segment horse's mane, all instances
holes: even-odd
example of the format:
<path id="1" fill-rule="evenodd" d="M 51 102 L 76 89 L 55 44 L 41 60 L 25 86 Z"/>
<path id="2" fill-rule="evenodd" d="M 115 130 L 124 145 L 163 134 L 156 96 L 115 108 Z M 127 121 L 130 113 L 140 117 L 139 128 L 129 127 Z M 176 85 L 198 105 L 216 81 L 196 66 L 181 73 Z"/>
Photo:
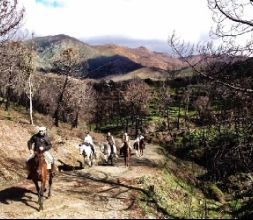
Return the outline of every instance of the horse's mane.
<path id="1" fill-rule="evenodd" d="M 45 158 L 43 154 L 44 153 L 36 153 L 32 159 L 31 158 L 32 166 L 35 168 L 39 167 L 39 163 L 41 159 L 43 163 L 46 163 Z"/>

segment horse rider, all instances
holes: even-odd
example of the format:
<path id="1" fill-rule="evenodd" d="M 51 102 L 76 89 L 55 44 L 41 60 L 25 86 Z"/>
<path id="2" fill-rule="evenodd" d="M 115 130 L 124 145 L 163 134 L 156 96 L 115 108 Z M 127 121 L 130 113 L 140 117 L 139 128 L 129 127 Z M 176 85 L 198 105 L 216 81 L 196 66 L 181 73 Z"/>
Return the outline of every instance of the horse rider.
<path id="1" fill-rule="evenodd" d="M 144 137 L 139 130 L 136 138 L 134 142 L 134 144 L 137 143 L 138 145 L 138 149 L 140 146 L 140 141 L 144 139 Z"/>
<path id="2" fill-rule="evenodd" d="M 116 153 L 114 151 L 114 147 L 116 146 L 114 138 L 111 134 L 112 133 L 108 132 L 107 135 L 106 139 L 111 148 L 111 150 L 112 154 Z"/>
<path id="3" fill-rule="evenodd" d="M 50 171 L 52 176 L 56 175 L 55 174 L 55 167 L 54 160 L 53 156 L 49 153 L 50 148 L 51 150 L 52 145 L 47 134 L 46 133 L 46 127 L 39 127 L 38 132 L 31 137 L 27 144 L 30 152 L 30 155 L 26 162 L 27 167 L 28 171 L 28 175 L 27 179 L 31 179 L 31 171 L 32 167 L 31 166 L 31 162 L 35 155 L 35 152 L 42 151 L 43 153 L 47 164 L 51 164 L 51 169 Z"/>
<path id="4" fill-rule="evenodd" d="M 89 145 L 91 148 L 95 157 L 96 157 L 96 154 L 94 146 L 93 140 L 89 133 L 89 131 L 84 132 L 86 133 L 85 137 L 84 138 L 84 144 Z"/>
<path id="5" fill-rule="evenodd" d="M 123 143 L 120 149 L 120 155 L 122 155 L 122 148 L 126 145 L 127 148 L 128 146 L 131 150 L 131 147 L 129 143 L 129 137 L 127 133 L 125 133 L 127 132 L 123 133 L 122 140 Z"/>

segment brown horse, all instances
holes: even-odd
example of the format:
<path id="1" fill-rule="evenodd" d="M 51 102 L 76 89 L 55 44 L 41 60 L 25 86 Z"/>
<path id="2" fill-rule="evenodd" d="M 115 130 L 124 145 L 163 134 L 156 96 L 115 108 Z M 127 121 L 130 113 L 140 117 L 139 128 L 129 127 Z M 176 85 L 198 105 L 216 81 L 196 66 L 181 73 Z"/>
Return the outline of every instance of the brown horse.
<path id="1" fill-rule="evenodd" d="M 31 178 L 34 183 L 35 184 L 38 195 L 39 211 L 43 210 L 43 199 L 44 193 L 46 190 L 46 184 L 48 176 L 49 173 L 49 188 L 48 197 L 51 197 L 51 189 L 52 181 L 53 177 L 52 172 L 48 172 L 47 165 L 45 158 L 42 151 L 37 151 L 39 152 L 35 152 L 35 156 L 33 159 L 32 158 L 30 163 L 31 169 Z M 39 182 L 41 182 L 40 187 L 39 186 Z"/>
<path id="2" fill-rule="evenodd" d="M 133 144 L 135 150 L 139 153 L 139 157 L 143 156 L 143 152 L 145 148 L 145 143 L 144 139 L 141 139 L 138 145 L 138 142 L 135 142 L 134 145 Z"/>
<path id="3" fill-rule="evenodd" d="M 123 146 L 120 150 L 124 157 L 125 167 L 128 167 L 129 165 L 129 161 L 131 154 L 131 149 L 128 143 L 126 142 L 125 141 Z"/>

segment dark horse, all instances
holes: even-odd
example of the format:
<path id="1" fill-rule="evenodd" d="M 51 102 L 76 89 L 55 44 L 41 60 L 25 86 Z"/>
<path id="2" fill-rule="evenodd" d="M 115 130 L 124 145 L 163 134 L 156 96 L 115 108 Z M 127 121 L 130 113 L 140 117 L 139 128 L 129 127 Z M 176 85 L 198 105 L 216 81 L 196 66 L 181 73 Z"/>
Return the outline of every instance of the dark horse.
<path id="1" fill-rule="evenodd" d="M 143 151 L 145 148 L 145 143 L 144 139 L 141 139 L 138 145 L 138 142 L 135 142 L 133 146 L 135 150 L 139 153 L 139 157 L 143 156 Z"/>
<path id="2" fill-rule="evenodd" d="M 51 171 L 50 173 L 48 170 L 46 161 L 42 151 L 37 151 L 36 153 L 35 151 L 35 156 L 33 159 L 32 158 L 30 163 L 31 169 L 31 178 L 34 183 L 35 184 L 38 195 L 39 211 L 43 210 L 43 199 L 44 193 L 46 190 L 46 184 L 48 176 L 49 174 L 49 186 L 48 197 L 51 197 L 51 188 L 53 176 Z M 41 182 L 40 186 L 39 187 L 39 182 Z"/>
<path id="3" fill-rule="evenodd" d="M 131 154 L 131 149 L 128 143 L 126 142 L 124 142 L 124 144 L 122 148 L 120 150 L 120 154 L 123 154 L 124 157 L 125 167 L 128 167 L 129 165 L 129 161 Z"/>

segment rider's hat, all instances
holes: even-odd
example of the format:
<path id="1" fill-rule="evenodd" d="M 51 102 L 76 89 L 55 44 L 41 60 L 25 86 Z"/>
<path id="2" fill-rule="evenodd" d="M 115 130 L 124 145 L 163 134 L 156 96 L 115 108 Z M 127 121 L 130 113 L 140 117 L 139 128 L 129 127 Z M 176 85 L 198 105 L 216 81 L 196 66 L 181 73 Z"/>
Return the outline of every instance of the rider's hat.
<path id="1" fill-rule="evenodd" d="M 38 129 L 39 133 L 41 131 L 46 131 L 46 127 L 39 127 Z"/>

